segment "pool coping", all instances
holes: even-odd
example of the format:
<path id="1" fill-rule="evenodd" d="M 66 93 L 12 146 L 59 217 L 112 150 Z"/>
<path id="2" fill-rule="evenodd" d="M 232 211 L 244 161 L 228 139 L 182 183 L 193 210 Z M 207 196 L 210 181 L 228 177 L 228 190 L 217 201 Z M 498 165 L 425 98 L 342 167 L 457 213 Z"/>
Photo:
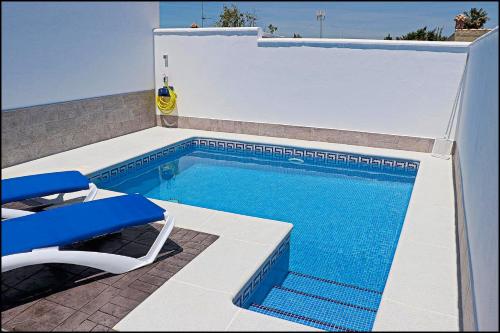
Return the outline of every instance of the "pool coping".
<path id="1" fill-rule="evenodd" d="M 453 185 L 451 161 L 433 157 L 426 153 L 321 142 L 230 133 L 171 128 L 154 127 L 149 129 L 2 169 L 2 177 L 7 178 L 33 173 L 75 169 L 88 174 L 176 142 L 193 137 L 203 137 L 246 141 L 331 150 L 343 152 L 417 160 L 420 164 L 405 220 L 373 330 L 458 330 L 458 291 L 455 238 Z M 219 239 L 206 251 L 178 273 L 176 278 L 166 283 L 115 326 L 116 330 L 312 330 L 313 328 L 239 308 L 232 303 L 233 298 L 245 283 L 286 236 L 291 228 L 290 224 L 161 201 L 152 200 L 168 209 L 178 217 L 177 226 L 220 235 Z M 113 195 L 118 193 L 101 190 L 100 195 Z M 229 223 L 236 218 L 243 223 Z"/>

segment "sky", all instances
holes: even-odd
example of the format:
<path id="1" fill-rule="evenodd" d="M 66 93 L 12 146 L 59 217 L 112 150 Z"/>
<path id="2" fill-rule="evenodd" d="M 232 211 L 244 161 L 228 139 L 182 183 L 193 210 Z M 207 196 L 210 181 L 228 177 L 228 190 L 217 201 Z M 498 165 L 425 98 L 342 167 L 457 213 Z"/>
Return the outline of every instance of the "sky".
<path id="1" fill-rule="evenodd" d="M 389 33 L 393 36 L 399 36 L 426 26 L 430 29 L 437 27 L 443 27 L 443 34 L 447 36 L 452 34 L 454 29 L 454 17 L 458 14 L 473 7 L 486 9 L 490 20 L 485 23 L 485 28 L 495 28 L 498 24 L 498 1 L 486 2 L 473 1 L 465 2 L 446 1 L 440 2 L 359 2 L 355 1 L 349 2 L 326 1 L 322 2 L 293 1 L 287 2 L 255 2 L 245 1 L 239 2 L 203 1 L 204 16 L 210 18 L 205 20 L 204 27 L 213 27 L 224 5 L 234 4 L 243 12 L 255 13 L 257 17 L 257 26 L 264 28 L 271 24 L 278 27 L 277 36 L 292 37 L 294 33 L 298 33 L 303 37 L 319 37 L 320 24 L 316 19 L 316 10 L 325 10 L 326 16 L 323 25 L 323 38 L 345 38 L 382 39 Z M 183 2 L 166 1 L 160 3 L 160 28 L 188 27 L 195 22 L 201 27 L 201 1 Z"/>

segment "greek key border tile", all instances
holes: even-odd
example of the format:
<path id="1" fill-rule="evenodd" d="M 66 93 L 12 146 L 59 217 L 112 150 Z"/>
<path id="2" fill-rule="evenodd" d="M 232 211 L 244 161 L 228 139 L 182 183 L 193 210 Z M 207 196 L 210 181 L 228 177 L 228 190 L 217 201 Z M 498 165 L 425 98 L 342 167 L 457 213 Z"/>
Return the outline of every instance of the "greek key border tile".
<path id="1" fill-rule="evenodd" d="M 274 145 L 230 140 L 194 137 L 170 145 L 92 173 L 88 175 L 91 182 L 106 182 L 118 176 L 121 176 L 131 171 L 143 168 L 149 164 L 162 158 L 196 149 L 212 151 L 221 151 L 231 153 L 243 153 L 272 158 L 299 158 L 309 162 L 314 162 L 319 164 L 342 165 L 365 168 L 371 168 L 387 170 L 396 170 L 408 172 L 414 174 L 418 171 L 419 165 L 419 161 L 347 153 L 315 149 Z"/>
<path id="2" fill-rule="evenodd" d="M 363 155 L 322 150 L 317 150 L 306 148 L 279 146 L 275 145 L 237 141 L 219 139 L 201 138 L 194 138 L 193 141 L 194 146 L 199 149 L 215 149 L 219 151 L 252 153 L 259 156 L 286 157 L 291 157 L 300 158 L 306 160 L 315 160 L 316 162 L 335 163 L 373 167 L 378 168 L 402 170 L 412 172 L 417 172 L 419 165 L 418 161 L 391 158 L 387 158 L 376 156 Z"/>
<path id="3" fill-rule="evenodd" d="M 290 246 L 290 233 L 285 238 L 273 252 L 252 276 L 244 286 L 233 299 L 234 304 L 240 307 L 250 298 L 254 291 L 258 288 L 260 284 L 272 269 L 274 265 L 278 262 L 280 257 L 285 253 L 286 253 Z"/>
<path id="4" fill-rule="evenodd" d="M 154 162 L 164 157 L 170 156 L 174 154 L 180 154 L 194 148 L 192 139 L 187 139 L 168 146 L 157 149 L 148 153 L 125 161 L 92 173 L 87 176 L 91 182 L 96 183 L 109 181 L 117 176 L 121 176 L 134 170 L 141 169 Z"/>

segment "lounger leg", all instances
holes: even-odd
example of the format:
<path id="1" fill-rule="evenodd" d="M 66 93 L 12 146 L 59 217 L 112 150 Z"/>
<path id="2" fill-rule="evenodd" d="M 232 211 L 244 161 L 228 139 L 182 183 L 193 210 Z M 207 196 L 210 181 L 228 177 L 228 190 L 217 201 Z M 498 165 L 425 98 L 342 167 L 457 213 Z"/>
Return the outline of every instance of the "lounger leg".
<path id="1" fill-rule="evenodd" d="M 45 248 L 25 253 L 10 255 L 2 257 L 2 272 L 25 266 L 48 263 L 60 263 L 73 264 L 91 267 L 115 274 L 121 274 L 147 265 L 153 262 L 169 236 L 174 226 L 174 219 L 165 214 L 165 224 L 147 254 L 140 258 L 129 257 L 121 255 L 96 252 L 78 251 L 60 251 L 58 247 Z"/>
<path id="2" fill-rule="evenodd" d="M 97 193 L 98 189 L 96 185 L 92 183 L 90 183 L 89 186 L 90 191 L 89 192 L 83 201 L 85 202 L 90 201 L 92 201 L 95 197 Z"/>

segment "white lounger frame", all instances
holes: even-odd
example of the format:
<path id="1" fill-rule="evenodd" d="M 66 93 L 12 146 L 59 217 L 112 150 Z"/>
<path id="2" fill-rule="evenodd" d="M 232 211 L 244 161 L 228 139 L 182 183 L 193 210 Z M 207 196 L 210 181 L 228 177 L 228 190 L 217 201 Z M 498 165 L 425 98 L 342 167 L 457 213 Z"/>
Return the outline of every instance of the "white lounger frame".
<path id="1" fill-rule="evenodd" d="M 7 219 L 21 217 L 37 213 L 33 212 L 24 210 L 6 208 L 2 208 L 1 215 L 2 219 Z M 83 201 L 84 202 L 90 201 L 94 199 L 97 193 L 98 189 L 96 185 L 90 182 L 89 187 L 89 191 L 87 195 Z M 51 200 L 47 200 L 47 204 L 58 204 L 64 202 L 63 197 L 65 193 L 60 193 L 57 197 Z"/>
<path id="2" fill-rule="evenodd" d="M 151 264 L 156 258 L 164 244 L 167 240 L 174 226 L 174 218 L 165 213 L 164 218 L 165 223 L 150 249 L 146 255 L 140 258 L 136 258 L 115 254 L 85 251 L 59 250 L 59 247 L 52 247 L 37 249 L 30 252 L 9 255 L 2 257 L 1 269 L 2 273 L 8 271 L 21 267 L 32 265 L 50 263 L 57 263 L 72 264 L 86 266 L 98 269 L 115 274 L 120 274 Z"/>

